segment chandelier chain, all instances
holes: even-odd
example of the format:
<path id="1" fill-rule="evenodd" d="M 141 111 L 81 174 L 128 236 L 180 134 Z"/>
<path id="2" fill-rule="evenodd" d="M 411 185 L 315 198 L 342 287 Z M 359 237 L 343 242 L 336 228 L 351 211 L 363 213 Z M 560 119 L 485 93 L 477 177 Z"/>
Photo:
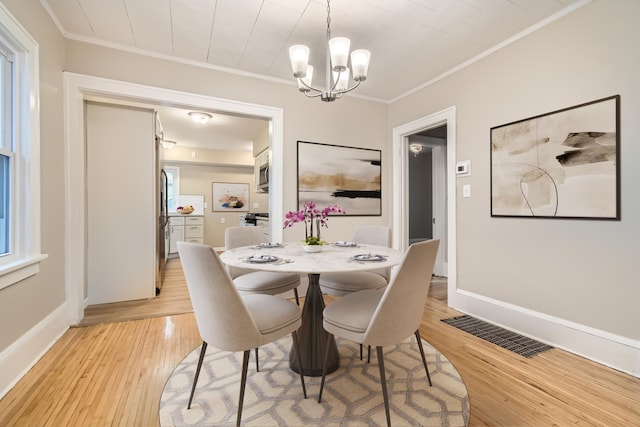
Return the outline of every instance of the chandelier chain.
<path id="1" fill-rule="evenodd" d="M 327 40 L 329 40 L 331 35 L 330 25 L 331 21 L 330 12 L 330 0 L 327 0 Z"/>

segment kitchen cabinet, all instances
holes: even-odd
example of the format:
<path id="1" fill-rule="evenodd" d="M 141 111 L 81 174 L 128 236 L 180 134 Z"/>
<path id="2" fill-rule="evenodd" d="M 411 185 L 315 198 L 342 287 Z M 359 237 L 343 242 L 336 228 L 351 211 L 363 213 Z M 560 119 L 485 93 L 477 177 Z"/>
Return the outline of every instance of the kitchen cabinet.
<path id="1" fill-rule="evenodd" d="M 183 241 L 202 244 L 204 243 L 204 216 L 171 216 L 169 219 L 169 254 L 177 253 L 177 241 Z"/>

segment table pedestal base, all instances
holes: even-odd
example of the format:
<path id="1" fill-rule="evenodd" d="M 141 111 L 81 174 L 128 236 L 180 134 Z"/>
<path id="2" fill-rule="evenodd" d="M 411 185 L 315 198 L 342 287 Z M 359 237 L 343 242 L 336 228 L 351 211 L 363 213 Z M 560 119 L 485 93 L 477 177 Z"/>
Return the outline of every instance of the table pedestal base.
<path id="1" fill-rule="evenodd" d="M 320 274 L 309 274 L 309 284 L 302 312 L 302 324 L 297 333 L 299 349 L 301 354 L 302 374 L 306 376 L 321 376 L 327 343 L 328 334 L 323 327 L 323 318 L 322 313 L 325 306 L 319 283 Z M 327 373 L 334 372 L 339 366 L 339 355 L 335 339 L 332 337 L 329 343 L 329 352 L 327 368 Z M 289 360 L 290 368 L 297 373 L 300 373 L 300 368 L 292 346 Z"/>

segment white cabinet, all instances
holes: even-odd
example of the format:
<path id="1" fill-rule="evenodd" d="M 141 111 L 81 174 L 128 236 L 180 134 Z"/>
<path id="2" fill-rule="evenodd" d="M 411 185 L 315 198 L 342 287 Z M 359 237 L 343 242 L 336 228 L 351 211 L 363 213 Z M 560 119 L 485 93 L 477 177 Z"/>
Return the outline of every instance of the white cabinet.
<path id="1" fill-rule="evenodd" d="M 203 244 L 204 240 L 204 216 L 179 216 L 181 217 L 172 216 L 169 220 L 169 253 L 177 253 L 177 241 L 184 241 Z"/>
<path id="2" fill-rule="evenodd" d="M 177 247 L 176 242 L 184 240 L 184 217 L 169 217 L 169 253 L 177 253 Z"/>
<path id="3" fill-rule="evenodd" d="M 195 243 L 203 244 L 204 234 L 204 219 L 202 216 L 190 217 L 185 217 L 184 234 L 184 241 Z"/>

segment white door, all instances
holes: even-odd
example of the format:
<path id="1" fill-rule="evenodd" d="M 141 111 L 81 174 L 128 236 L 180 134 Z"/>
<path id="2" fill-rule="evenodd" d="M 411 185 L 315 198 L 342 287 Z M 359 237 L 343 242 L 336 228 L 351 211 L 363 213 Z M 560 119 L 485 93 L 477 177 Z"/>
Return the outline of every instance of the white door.
<path id="1" fill-rule="evenodd" d="M 131 300 L 151 298 L 155 296 L 156 247 L 155 168 L 154 114 L 152 110 L 140 109 L 88 102 L 86 106 L 87 240 L 87 296 L 89 305 Z"/>

